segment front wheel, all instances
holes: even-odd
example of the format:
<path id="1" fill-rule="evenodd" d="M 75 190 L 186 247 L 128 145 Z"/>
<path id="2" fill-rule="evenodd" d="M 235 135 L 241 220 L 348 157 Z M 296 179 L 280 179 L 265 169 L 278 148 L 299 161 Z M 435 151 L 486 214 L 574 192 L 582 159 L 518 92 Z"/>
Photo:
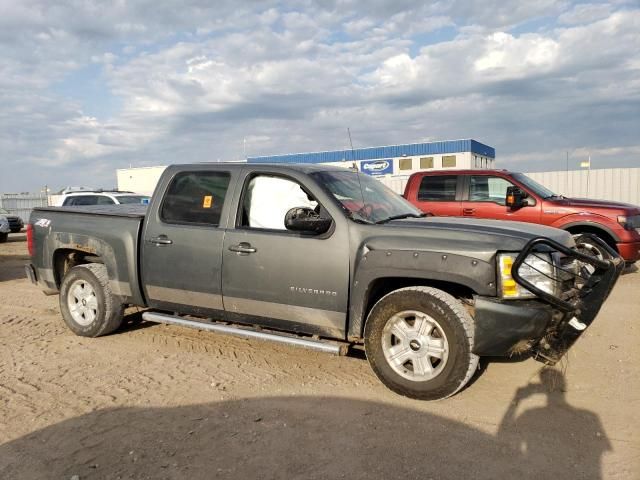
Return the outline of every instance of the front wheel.
<path id="1" fill-rule="evenodd" d="M 592 239 L 591 234 L 574 234 L 573 237 L 576 245 L 576 249 L 581 253 L 594 257 L 601 260 L 610 260 L 612 257 L 607 250 Z M 601 241 L 606 242 L 603 238 L 598 237 Z"/>
<path id="2" fill-rule="evenodd" d="M 477 368 L 479 357 L 472 353 L 473 343 L 473 320 L 460 302 L 446 292 L 430 287 L 408 287 L 391 292 L 376 303 L 369 314 L 365 327 L 365 350 L 372 369 L 383 383 L 394 392 L 414 399 L 433 400 L 446 398 L 456 393 L 466 385 Z"/>
<path id="3" fill-rule="evenodd" d="M 0 233 L 0 243 L 4 243 L 7 242 L 8 237 L 8 233 Z"/>
<path id="4" fill-rule="evenodd" d="M 67 325 L 77 336 L 96 337 L 108 334 L 116 330 L 122 322 L 124 307 L 118 298 L 114 296 L 110 288 L 107 270 L 103 264 L 83 264 L 71 268 L 64 277 L 60 289 L 60 306 L 63 318 Z"/>

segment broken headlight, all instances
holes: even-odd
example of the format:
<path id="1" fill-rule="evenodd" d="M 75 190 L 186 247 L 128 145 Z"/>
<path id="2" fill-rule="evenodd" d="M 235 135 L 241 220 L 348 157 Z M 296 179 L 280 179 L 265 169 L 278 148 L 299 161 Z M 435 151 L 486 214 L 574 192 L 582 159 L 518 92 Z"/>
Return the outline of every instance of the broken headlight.
<path id="1" fill-rule="evenodd" d="M 551 255 L 547 253 L 530 253 L 526 258 L 520 267 L 519 272 L 520 276 L 534 285 L 538 288 L 550 294 L 555 295 L 558 286 L 554 274 L 555 268 L 552 261 Z M 514 253 L 498 254 L 498 280 L 499 292 L 502 298 L 509 299 L 518 299 L 535 298 L 535 294 L 518 284 L 514 279 L 512 275 L 512 270 L 514 262 L 518 254 Z"/>

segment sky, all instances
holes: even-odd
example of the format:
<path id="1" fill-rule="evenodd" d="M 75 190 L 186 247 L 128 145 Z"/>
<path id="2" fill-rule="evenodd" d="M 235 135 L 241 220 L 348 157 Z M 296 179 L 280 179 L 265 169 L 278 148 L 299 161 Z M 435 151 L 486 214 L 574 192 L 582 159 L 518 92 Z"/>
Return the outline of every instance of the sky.
<path id="1" fill-rule="evenodd" d="M 564 169 L 567 152 L 571 169 L 591 156 L 593 168 L 640 166 L 640 0 L 616 0 L 605 4 L 549 0 L 417 1 L 406 0 L 357 2 L 350 0 L 297 1 L 131 0 L 100 1 L 0 0 L 0 193 L 36 191 L 81 185 L 109 188 L 115 186 L 115 169 L 192 162 L 235 160 L 250 156 L 349 148 L 348 127 L 355 148 L 404 143 L 472 138 L 496 148 L 497 166 L 526 172 Z"/>

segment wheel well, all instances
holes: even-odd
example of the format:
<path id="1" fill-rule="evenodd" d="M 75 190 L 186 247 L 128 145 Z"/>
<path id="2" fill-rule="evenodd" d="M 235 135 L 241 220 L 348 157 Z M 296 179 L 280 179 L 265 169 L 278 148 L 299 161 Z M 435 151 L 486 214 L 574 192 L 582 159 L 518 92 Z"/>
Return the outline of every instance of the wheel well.
<path id="1" fill-rule="evenodd" d="M 59 249 L 54 253 L 53 260 L 53 267 L 56 286 L 59 288 L 64 277 L 67 271 L 78 265 L 92 263 L 103 263 L 102 258 L 91 253 L 70 249 Z"/>
<path id="2" fill-rule="evenodd" d="M 450 282 L 426 279 L 412 278 L 385 277 L 374 280 L 370 286 L 368 291 L 368 295 L 363 317 L 363 326 L 372 307 L 383 297 L 389 293 L 398 289 L 413 286 L 427 286 L 440 289 L 459 299 L 466 299 L 471 300 L 475 292 L 468 287 L 458 284 Z"/>
<path id="3" fill-rule="evenodd" d="M 609 233 L 602 229 L 597 227 L 581 225 L 576 226 L 569 227 L 565 230 L 573 235 L 580 234 L 586 234 L 584 233 L 592 234 L 596 236 L 604 241 L 611 247 L 616 251 L 617 251 L 616 241 Z"/>

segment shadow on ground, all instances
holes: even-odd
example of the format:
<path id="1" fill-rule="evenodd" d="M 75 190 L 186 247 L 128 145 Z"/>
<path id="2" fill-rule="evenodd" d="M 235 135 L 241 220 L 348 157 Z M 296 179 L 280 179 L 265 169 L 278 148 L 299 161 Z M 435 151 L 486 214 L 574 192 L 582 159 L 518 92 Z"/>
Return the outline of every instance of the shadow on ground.
<path id="1" fill-rule="evenodd" d="M 29 262 L 30 257 L 27 255 L 3 255 L 0 251 L 0 282 L 26 278 L 24 265 Z"/>
<path id="2" fill-rule="evenodd" d="M 564 401 L 562 376 L 555 370 L 553 376 L 519 390 L 495 435 L 490 435 L 461 423 L 428 413 L 380 403 L 339 398 L 287 397 L 261 398 L 168 408 L 125 408 L 101 410 L 56 424 L 0 446 L 0 477 L 25 479 L 66 478 L 77 475 L 81 478 L 189 478 L 368 478 L 478 478 L 601 478 L 600 457 L 610 447 L 597 417 L 590 412 L 573 408 Z M 536 394 L 547 396 L 547 405 L 517 414 L 519 401 Z"/>

